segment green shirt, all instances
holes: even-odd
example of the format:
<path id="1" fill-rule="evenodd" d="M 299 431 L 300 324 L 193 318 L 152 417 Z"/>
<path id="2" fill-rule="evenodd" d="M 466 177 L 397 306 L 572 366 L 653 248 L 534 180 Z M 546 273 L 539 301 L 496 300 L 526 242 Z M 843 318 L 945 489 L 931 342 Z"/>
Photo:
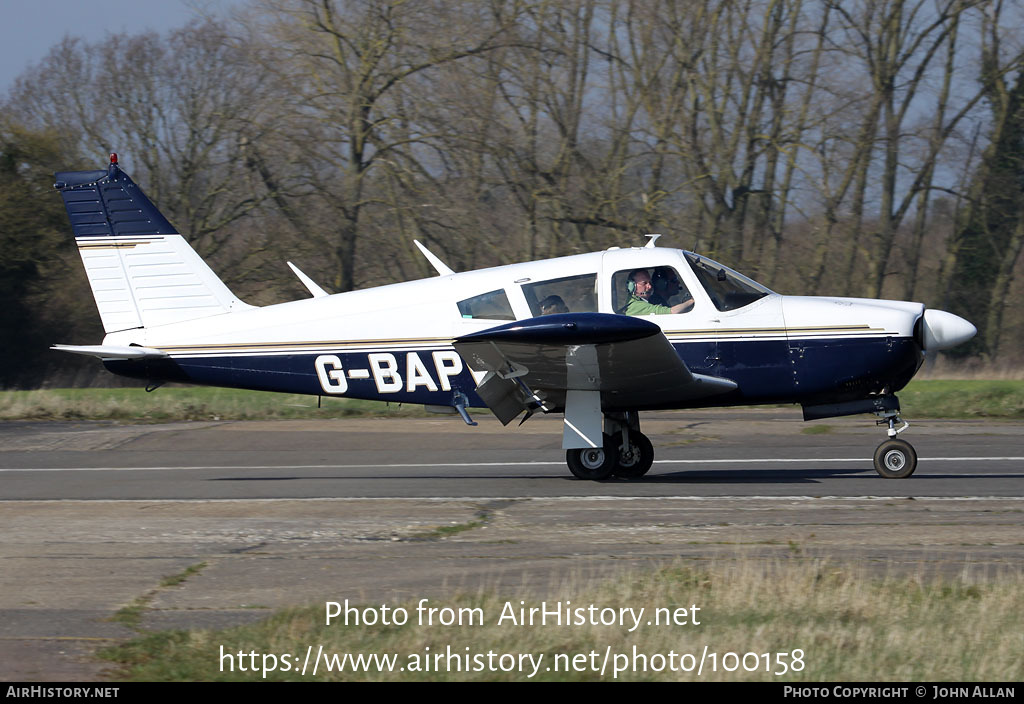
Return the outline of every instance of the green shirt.
<path id="1" fill-rule="evenodd" d="M 651 303 L 635 296 L 631 296 L 629 301 L 623 310 L 623 314 L 634 316 L 639 315 L 666 314 L 670 314 L 672 311 L 670 307 Z"/>

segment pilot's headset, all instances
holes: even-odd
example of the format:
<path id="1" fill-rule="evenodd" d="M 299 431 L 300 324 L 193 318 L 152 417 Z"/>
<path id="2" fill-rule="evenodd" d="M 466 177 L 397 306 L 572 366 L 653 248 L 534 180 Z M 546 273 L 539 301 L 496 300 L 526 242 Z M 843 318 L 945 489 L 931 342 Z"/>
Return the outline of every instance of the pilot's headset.
<path id="1" fill-rule="evenodd" d="M 630 296 L 634 295 L 636 291 L 636 282 L 635 277 L 638 273 L 642 271 L 647 271 L 644 269 L 639 269 L 630 272 L 628 276 L 627 286 L 627 290 Z"/>

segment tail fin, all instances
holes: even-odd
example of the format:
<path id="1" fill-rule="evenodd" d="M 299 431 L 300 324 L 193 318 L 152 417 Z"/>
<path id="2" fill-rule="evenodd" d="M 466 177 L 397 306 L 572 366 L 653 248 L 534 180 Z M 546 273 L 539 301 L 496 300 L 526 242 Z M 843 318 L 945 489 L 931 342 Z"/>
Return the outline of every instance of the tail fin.
<path id="1" fill-rule="evenodd" d="M 112 154 L 109 169 L 55 173 L 55 186 L 61 193 L 106 333 L 142 327 L 151 327 L 221 314 L 249 307 L 238 299 L 203 261 L 132 180 L 118 167 L 116 154 Z"/>

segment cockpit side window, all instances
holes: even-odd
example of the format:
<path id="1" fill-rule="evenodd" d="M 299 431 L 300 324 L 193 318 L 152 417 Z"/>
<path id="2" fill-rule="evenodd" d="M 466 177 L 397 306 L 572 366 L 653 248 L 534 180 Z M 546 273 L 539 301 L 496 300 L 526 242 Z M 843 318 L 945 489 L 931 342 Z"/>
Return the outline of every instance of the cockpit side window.
<path id="1" fill-rule="evenodd" d="M 462 318 L 473 319 L 515 320 L 516 319 L 504 289 L 498 289 L 458 302 L 458 308 Z"/>
<path id="2" fill-rule="evenodd" d="M 710 259 L 687 252 L 685 257 L 716 308 L 720 311 L 731 311 L 748 305 L 771 293 L 771 291 L 750 279 Z"/>
<path id="3" fill-rule="evenodd" d="M 590 273 L 525 284 L 521 287 L 531 311 L 534 316 L 573 312 L 597 312 L 597 273 Z"/>
<path id="4" fill-rule="evenodd" d="M 692 309 L 693 301 L 683 279 L 673 266 L 651 266 L 617 271 L 612 278 L 612 298 L 613 310 L 617 313 L 631 315 L 643 315 L 671 313 L 685 313 Z M 640 291 L 636 285 L 638 279 L 650 282 L 649 290 Z"/>

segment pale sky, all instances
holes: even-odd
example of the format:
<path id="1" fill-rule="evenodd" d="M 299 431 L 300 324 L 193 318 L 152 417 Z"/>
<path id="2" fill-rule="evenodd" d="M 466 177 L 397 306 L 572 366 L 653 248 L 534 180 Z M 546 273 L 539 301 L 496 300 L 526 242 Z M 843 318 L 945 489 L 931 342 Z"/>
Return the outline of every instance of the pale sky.
<path id="1" fill-rule="evenodd" d="M 215 11 L 228 5 L 228 0 L 0 0 L 0 96 L 6 94 L 16 77 L 30 65 L 36 63 L 47 54 L 51 47 L 67 35 L 80 37 L 89 42 L 99 41 L 110 35 L 131 34 L 147 30 L 165 31 L 182 26 L 202 12 Z"/>

